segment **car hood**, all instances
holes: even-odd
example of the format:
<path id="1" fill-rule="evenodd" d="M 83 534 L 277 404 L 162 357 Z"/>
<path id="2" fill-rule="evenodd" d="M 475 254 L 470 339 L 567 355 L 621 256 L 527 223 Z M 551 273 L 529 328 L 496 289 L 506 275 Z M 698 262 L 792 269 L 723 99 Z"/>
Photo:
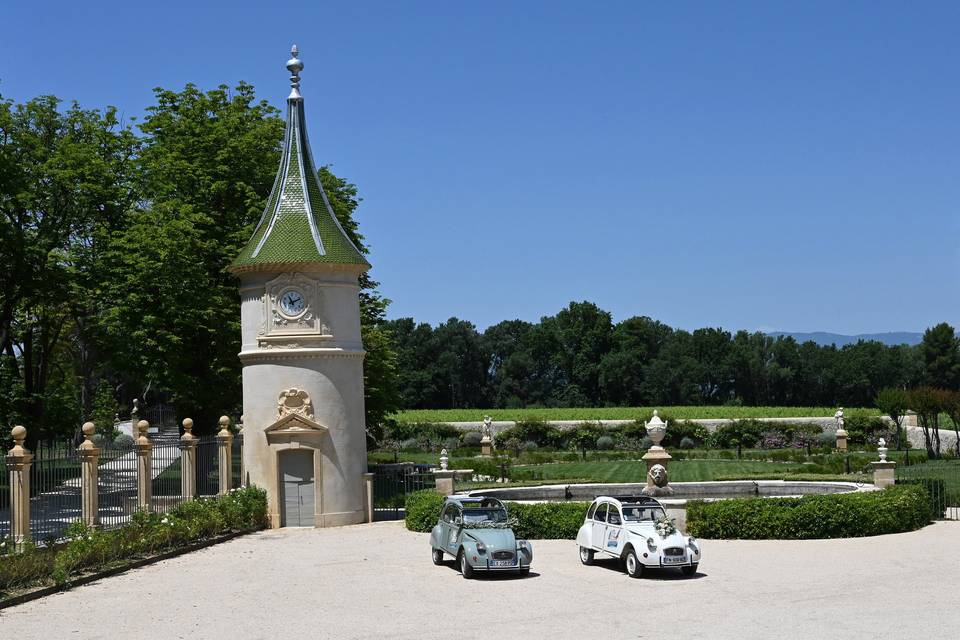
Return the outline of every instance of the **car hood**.
<path id="1" fill-rule="evenodd" d="M 664 538 L 656 530 L 653 526 L 628 526 L 627 528 L 634 534 L 643 536 L 647 538 L 653 538 L 659 547 L 668 547 L 685 546 L 687 543 L 687 537 L 678 530 Z"/>
<path id="2" fill-rule="evenodd" d="M 464 530 L 464 536 L 473 538 L 482 542 L 488 549 L 495 550 L 514 550 L 516 547 L 516 539 L 511 529 L 475 528 L 469 528 Z"/>

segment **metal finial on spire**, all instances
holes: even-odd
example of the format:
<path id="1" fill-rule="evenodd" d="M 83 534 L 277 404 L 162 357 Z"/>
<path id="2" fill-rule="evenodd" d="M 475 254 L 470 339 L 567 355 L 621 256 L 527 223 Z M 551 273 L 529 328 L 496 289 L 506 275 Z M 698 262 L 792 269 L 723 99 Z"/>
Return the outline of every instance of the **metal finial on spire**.
<path id="1" fill-rule="evenodd" d="M 295 43 L 291 49 L 292 58 L 286 62 L 286 67 L 291 73 L 291 92 L 287 99 L 303 99 L 299 91 L 300 81 L 299 73 L 301 72 L 304 66 L 302 61 L 298 58 L 299 50 Z"/>

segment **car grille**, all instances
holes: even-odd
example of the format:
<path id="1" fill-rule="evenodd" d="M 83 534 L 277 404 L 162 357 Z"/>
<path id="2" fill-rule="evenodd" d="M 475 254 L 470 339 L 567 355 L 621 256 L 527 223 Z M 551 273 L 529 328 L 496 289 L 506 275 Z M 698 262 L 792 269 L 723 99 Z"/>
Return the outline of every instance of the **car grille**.
<path id="1" fill-rule="evenodd" d="M 664 555 L 669 556 L 683 556 L 685 552 L 683 547 L 672 547 L 670 548 L 664 548 Z"/>
<path id="2" fill-rule="evenodd" d="M 500 560 L 511 560 L 514 556 L 513 552 L 509 551 L 495 551 L 492 555 L 493 559 Z"/>

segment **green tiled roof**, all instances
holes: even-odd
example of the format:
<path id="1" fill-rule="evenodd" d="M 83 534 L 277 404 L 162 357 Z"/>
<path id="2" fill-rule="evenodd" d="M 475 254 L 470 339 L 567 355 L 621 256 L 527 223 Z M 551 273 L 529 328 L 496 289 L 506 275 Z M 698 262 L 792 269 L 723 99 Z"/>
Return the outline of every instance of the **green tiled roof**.
<path id="1" fill-rule="evenodd" d="M 369 264 L 344 231 L 332 210 L 320 183 L 310 149 L 305 126 L 303 99 L 299 95 L 289 97 L 287 121 L 280 167 L 264 212 L 251 238 L 231 265 L 231 270 L 240 271 L 262 265 L 330 264 L 368 266 Z"/>

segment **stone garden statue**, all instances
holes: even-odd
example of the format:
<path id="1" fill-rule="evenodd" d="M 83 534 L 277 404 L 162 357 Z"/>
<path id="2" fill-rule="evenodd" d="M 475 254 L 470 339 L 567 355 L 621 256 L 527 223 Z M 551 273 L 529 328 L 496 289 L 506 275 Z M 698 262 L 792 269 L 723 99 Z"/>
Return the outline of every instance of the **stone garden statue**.
<path id="1" fill-rule="evenodd" d="M 492 418 L 488 415 L 483 417 L 482 436 L 485 438 L 492 438 Z"/>
<path id="2" fill-rule="evenodd" d="M 841 406 L 836 413 L 834 417 L 836 422 L 838 432 L 844 430 L 844 412 Z"/>

